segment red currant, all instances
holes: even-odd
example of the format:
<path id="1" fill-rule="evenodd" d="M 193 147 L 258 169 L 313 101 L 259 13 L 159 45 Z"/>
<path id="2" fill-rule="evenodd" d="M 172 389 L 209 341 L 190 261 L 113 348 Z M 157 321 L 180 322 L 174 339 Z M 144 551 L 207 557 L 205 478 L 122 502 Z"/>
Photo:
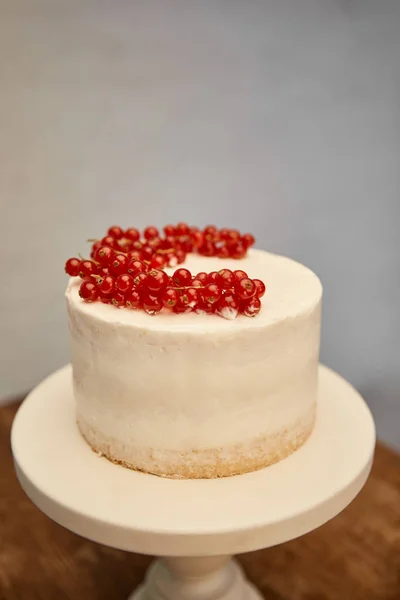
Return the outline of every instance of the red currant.
<path id="1" fill-rule="evenodd" d="M 81 284 L 79 290 L 79 295 L 83 300 L 91 302 L 97 300 L 99 294 L 97 286 L 95 282 L 91 279 L 85 279 Z"/>
<path id="2" fill-rule="evenodd" d="M 163 229 L 166 236 L 175 236 L 175 227 L 172 225 L 166 225 Z"/>
<path id="3" fill-rule="evenodd" d="M 235 270 L 233 273 L 234 277 L 234 281 L 235 283 L 239 281 L 244 278 L 247 278 L 248 276 L 246 272 L 242 270 Z"/>
<path id="4" fill-rule="evenodd" d="M 204 272 L 200 272 L 196 275 L 195 279 L 201 281 L 202 285 L 206 285 L 207 282 L 208 284 L 208 274 Z"/>
<path id="5" fill-rule="evenodd" d="M 80 268 L 81 260 L 77 258 L 71 258 L 66 261 L 65 266 L 65 270 L 68 275 L 73 276 L 78 276 L 80 271 Z"/>
<path id="6" fill-rule="evenodd" d="M 140 232 L 135 228 L 130 228 L 126 230 L 124 234 L 124 237 L 132 241 L 133 242 L 135 242 L 140 240 Z"/>
<path id="7" fill-rule="evenodd" d="M 183 249 L 177 248 L 175 252 L 175 256 L 177 261 L 177 264 L 182 264 L 186 259 L 186 254 L 187 254 Z"/>
<path id="8" fill-rule="evenodd" d="M 134 289 L 126 295 L 126 305 L 131 308 L 139 308 L 141 305 L 142 301 L 142 297 L 140 292 L 138 289 Z"/>
<path id="9" fill-rule="evenodd" d="M 127 255 L 129 261 L 136 260 L 140 260 L 141 258 L 141 251 L 136 249 L 129 251 Z"/>
<path id="10" fill-rule="evenodd" d="M 254 317 L 260 312 L 261 308 L 261 301 L 255 296 L 242 303 L 241 310 L 241 311 L 245 316 L 250 317 Z"/>
<path id="11" fill-rule="evenodd" d="M 197 249 L 201 247 L 204 242 L 204 236 L 202 232 L 198 230 L 191 232 L 191 236 L 193 247 Z"/>
<path id="12" fill-rule="evenodd" d="M 202 244 L 198 249 L 199 254 L 203 255 L 204 256 L 214 256 L 216 250 L 215 246 L 212 241 L 206 240 L 205 239 L 203 243 Z"/>
<path id="13" fill-rule="evenodd" d="M 184 292 L 184 294 L 187 299 L 187 304 L 193 311 L 196 307 L 198 303 L 200 291 L 193 287 L 188 289 Z"/>
<path id="14" fill-rule="evenodd" d="M 172 288 L 168 288 L 163 292 L 162 299 L 163 305 L 168 308 L 173 308 L 178 303 L 179 297 L 178 291 Z"/>
<path id="15" fill-rule="evenodd" d="M 217 249 L 217 256 L 220 258 L 228 258 L 230 257 L 230 253 L 228 248 L 225 244 Z"/>
<path id="16" fill-rule="evenodd" d="M 152 226 L 148 226 L 150 227 L 145 228 L 144 233 L 144 238 L 147 240 L 149 240 L 160 236 L 159 235 L 158 229 Z"/>
<path id="17" fill-rule="evenodd" d="M 233 273 L 230 269 L 223 269 L 218 272 L 218 273 L 216 277 L 216 283 L 224 290 L 228 290 L 232 288 L 234 284 L 235 281 Z"/>
<path id="18" fill-rule="evenodd" d="M 139 289 L 143 289 L 147 288 L 147 280 L 148 274 L 144 272 L 138 272 L 134 277 L 134 285 Z"/>
<path id="19" fill-rule="evenodd" d="M 145 263 L 140 260 L 136 259 L 129 261 L 127 267 L 127 273 L 133 276 L 140 272 L 145 272 L 147 271 L 147 267 Z"/>
<path id="20" fill-rule="evenodd" d="M 112 304 L 113 304 L 118 307 L 122 307 L 125 306 L 126 302 L 126 298 L 124 294 L 117 290 L 115 290 L 112 295 L 112 299 L 111 300 Z"/>
<path id="21" fill-rule="evenodd" d="M 131 275 L 125 273 L 118 276 L 115 284 L 118 291 L 124 294 L 127 294 L 131 289 L 132 291 L 133 283 L 133 279 Z"/>
<path id="22" fill-rule="evenodd" d="M 235 292 L 237 296 L 240 300 L 247 300 L 253 297 L 256 293 L 256 284 L 249 278 L 243 278 L 235 283 Z"/>
<path id="23" fill-rule="evenodd" d="M 206 240 L 215 241 L 218 239 L 218 231 L 216 227 L 212 225 L 208 225 L 210 226 L 205 227 L 203 231 L 204 236 Z"/>
<path id="24" fill-rule="evenodd" d="M 185 223 L 183 222 L 181 222 L 177 224 L 175 231 L 175 235 L 178 237 L 184 236 L 188 234 L 190 230 L 189 231 L 189 226 Z"/>
<path id="25" fill-rule="evenodd" d="M 219 234 L 220 240 L 225 241 L 229 240 L 230 238 L 230 231 L 228 228 L 224 228 L 220 230 Z"/>
<path id="26" fill-rule="evenodd" d="M 112 248 L 116 249 L 117 247 L 118 246 L 115 238 L 109 235 L 106 235 L 101 241 L 101 245 L 108 246 Z"/>
<path id="27" fill-rule="evenodd" d="M 167 263 L 169 267 L 173 267 L 177 266 L 178 262 L 177 258 L 174 252 L 168 252 L 166 255 Z"/>
<path id="28" fill-rule="evenodd" d="M 169 278 L 165 271 L 154 269 L 148 273 L 147 284 L 147 288 L 152 292 L 159 292 L 160 290 L 164 290 L 167 286 L 169 282 Z"/>
<path id="29" fill-rule="evenodd" d="M 206 283 L 216 283 L 217 279 L 218 273 L 219 272 L 213 271 L 207 274 L 207 278 Z"/>
<path id="30" fill-rule="evenodd" d="M 254 279 L 253 281 L 256 287 L 256 295 L 259 299 L 260 298 L 264 295 L 266 291 L 266 287 L 264 283 L 264 282 L 259 279 Z"/>
<path id="31" fill-rule="evenodd" d="M 109 228 L 107 232 L 107 235 L 112 237 L 117 240 L 118 239 L 122 238 L 124 235 L 124 233 L 121 227 L 117 226 L 113 226 Z"/>
<path id="32" fill-rule="evenodd" d="M 105 266 L 109 266 L 114 256 L 114 250 L 110 247 L 101 245 L 96 251 L 94 257 L 96 261 L 100 263 L 100 265 Z"/>
<path id="33" fill-rule="evenodd" d="M 115 288 L 115 280 L 112 276 L 108 275 L 105 276 L 98 279 L 98 284 L 99 292 L 101 296 L 106 296 L 111 295 Z"/>
<path id="34" fill-rule="evenodd" d="M 229 229 L 227 235 L 227 241 L 232 242 L 237 242 L 240 238 L 240 232 L 236 229 Z"/>
<path id="35" fill-rule="evenodd" d="M 79 276 L 83 279 L 97 273 L 97 268 L 96 264 L 92 261 L 88 260 L 83 260 L 80 262 L 79 269 Z"/>
<path id="36" fill-rule="evenodd" d="M 192 278 L 191 286 L 193 286 L 195 288 L 199 288 L 203 287 L 203 283 L 199 279 L 195 278 L 193 280 Z"/>
<path id="37" fill-rule="evenodd" d="M 231 245 L 230 250 L 232 258 L 237 259 L 245 258 L 247 251 L 242 242 L 238 241 Z"/>
<path id="38" fill-rule="evenodd" d="M 97 274 L 101 277 L 105 277 L 105 276 L 109 275 L 109 269 L 108 267 L 104 267 L 98 266 L 97 270 Z"/>
<path id="39" fill-rule="evenodd" d="M 190 285 L 192 278 L 192 276 L 189 270 L 184 268 L 178 268 L 174 273 L 172 277 L 175 284 L 179 287 L 185 287 Z"/>
<path id="40" fill-rule="evenodd" d="M 161 254 L 154 254 L 150 262 L 150 267 L 153 269 L 162 269 L 166 266 L 167 262 L 165 256 Z"/>
<path id="41" fill-rule="evenodd" d="M 216 313 L 226 319 L 231 320 L 235 319 L 237 317 L 239 310 L 239 303 L 233 294 L 228 292 L 221 297 L 216 306 Z"/>
<path id="42" fill-rule="evenodd" d="M 95 259 L 95 255 L 97 250 L 101 247 L 101 241 L 96 241 L 92 246 L 90 254 L 90 258 Z"/>
<path id="43" fill-rule="evenodd" d="M 241 241 L 245 249 L 247 249 L 255 244 L 255 239 L 253 235 L 249 233 L 245 233 L 241 238 Z"/>
<path id="44" fill-rule="evenodd" d="M 119 253 L 116 253 L 113 257 L 112 261 L 109 267 L 111 274 L 117 276 L 126 272 L 127 271 L 128 261 L 127 255 Z"/>
<path id="45" fill-rule="evenodd" d="M 154 314 L 158 312 L 163 308 L 163 304 L 159 295 L 148 291 L 144 291 L 143 297 L 142 301 L 144 310 L 149 314 Z"/>
<path id="46" fill-rule="evenodd" d="M 217 302 L 220 298 L 222 294 L 222 291 L 220 287 L 215 283 L 209 283 L 201 290 L 202 296 L 205 302 L 208 303 L 213 304 Z"/>
<path id="47" fill-rule="evenodd" d="M 196 309 L 195 309 L 197 314 L 211 314 L 215 312 L 215 308 L 217 304 L 213 304 L 205 301 L 203 297 L 200 295 Z"/>
<path id="48" fill-rule="evenodd" d="M 150 262 L 152 257 L 154 254 L 154 250 L 148 245 L 147 245 L 143 247 L 141 251 L 141 257 L 143 261 L 145 261 Z"/>

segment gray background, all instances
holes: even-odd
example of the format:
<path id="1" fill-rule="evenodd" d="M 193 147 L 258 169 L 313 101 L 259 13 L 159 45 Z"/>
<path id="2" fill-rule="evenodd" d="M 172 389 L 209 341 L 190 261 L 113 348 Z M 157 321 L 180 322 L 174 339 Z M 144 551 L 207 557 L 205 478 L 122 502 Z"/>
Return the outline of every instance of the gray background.
<path id="1" fill-rule="evenodd" d="M 84 239 L 98 235 L 111 223 L 140 226 L 185 220 L 201 225 L 237 226 L 255 233 L 260 247 L 292 256 L 313 268 L 325 284 L 322 360 L 348 378 L 365 395 L 376 416 L 380 436 L 400 448 L 399 316 L 399 222 L 400 159 L 399 114 L 400 84 L 400 2 L 386 0 L 172 1 L 14 0 L 0 4 L 0 237 L 2 290 L 0 296 L 0 396 L 5 400 L 28 389 L 68 360 L 63 265 L 65 258 L 85 249 Z"/>

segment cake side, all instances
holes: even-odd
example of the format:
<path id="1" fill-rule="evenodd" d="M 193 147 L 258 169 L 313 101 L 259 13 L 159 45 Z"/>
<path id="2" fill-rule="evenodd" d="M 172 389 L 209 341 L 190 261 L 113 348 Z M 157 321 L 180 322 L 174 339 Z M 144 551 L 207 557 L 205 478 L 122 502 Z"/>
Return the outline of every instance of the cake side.
<path id="1" fill-rule="evenodd" d="M 261 251 L 250 251 L 248 256 L 240 261 L 240 265 L 250 276 L 262 278 L 268 284 L 268 297 L 259 315 L 252 320 L 241 316 L 229 322 L 214 315 L 168 314 L 151 317 L 140 311 L 119 310 L 112 306 L 84 303 L 78 296 L 78 284 L 73 278 L 68 287 L 67 296 L 78 425 L 83 435 L 93 448 L 113 460 L 138 469 L 162 475 L 186 477 L 211 477 L 229 475 L 259 468 L 283 458 L 304 442 L 311 430 L 315 412 L 320 331 L 321 285 L 317 277 L 308 269 L 291 260 Z M 196 271 L 207 263 L 207 270 L 233 266 L 225 259 L 188 256 L 187 267 Z"/>

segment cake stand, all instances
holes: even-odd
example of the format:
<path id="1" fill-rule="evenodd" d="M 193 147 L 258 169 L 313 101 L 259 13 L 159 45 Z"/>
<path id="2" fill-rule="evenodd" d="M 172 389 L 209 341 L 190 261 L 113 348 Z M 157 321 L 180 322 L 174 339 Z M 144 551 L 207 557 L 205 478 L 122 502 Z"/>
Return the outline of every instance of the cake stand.
<path id="1" fill-rule="evenodd" d="M 17 475 L 22 486 L 33 502 L 53 520 L 86 538 L 123 550 L 161 557 L 150 567 L 144 583 L 129 600 L 260 600 L 260 594 L 247 580 L 232 555 L 276 545 L 307 533 L 334 517 L 349 504 L 361 489 L 369 474 L 375 443 L 374 423 L 368 408 L 357 392 L 342 378 L 325 367 L 320 367 L 318 413 L 315 429 L 305 445 L 284 461 L 254 473 L 214 480 L 173 480 L 132 471 L 114 464 L 94 453 L 82 439 L 75 424 L 71 369 L 69 365 L 50 376 L 29 395 L 19 410 L 12 429 L 12 447 Z"/>

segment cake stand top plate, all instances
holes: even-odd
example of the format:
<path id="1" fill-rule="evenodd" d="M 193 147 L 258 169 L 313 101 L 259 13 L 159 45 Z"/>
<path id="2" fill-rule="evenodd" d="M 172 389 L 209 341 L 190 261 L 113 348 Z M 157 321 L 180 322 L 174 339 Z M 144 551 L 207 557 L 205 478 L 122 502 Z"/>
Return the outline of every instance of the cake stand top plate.
<path id="1" fill-rule="evenodd" d="M 333 371 L 321 366 L 319 373 L 318 415 L 314 431 L 305 445 L 285 460 L 257 472 L 228 478 L 209 480 L 173 480 L 132 471 L 96 455 L 81 437 L 76 425 L 70 366 L 66 366 L 43 381 L 26 399 L 17 413 L 12 432 L 12 446 L 17 474 L 23 488 L 35 504 L 52 519 L 82 536 L 113 547 L 148 554 L 171 556 L 195 556 L 240 553 L 277 544 L 311 531 L 337 514 L 355 497 L 365 482 L 370 469 L 375 443 L 375 430 L 372 416 L 364 401 L 351 385 Z"/>

